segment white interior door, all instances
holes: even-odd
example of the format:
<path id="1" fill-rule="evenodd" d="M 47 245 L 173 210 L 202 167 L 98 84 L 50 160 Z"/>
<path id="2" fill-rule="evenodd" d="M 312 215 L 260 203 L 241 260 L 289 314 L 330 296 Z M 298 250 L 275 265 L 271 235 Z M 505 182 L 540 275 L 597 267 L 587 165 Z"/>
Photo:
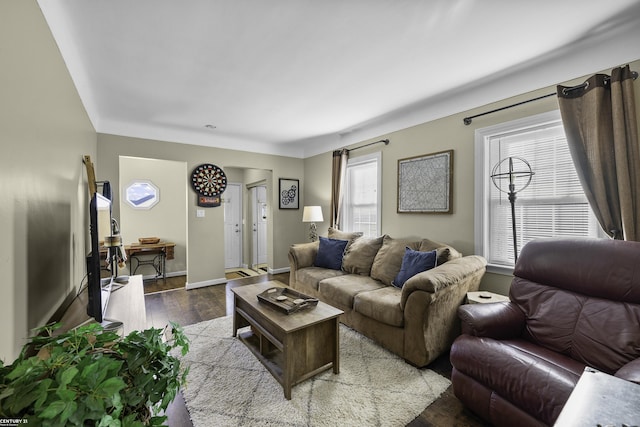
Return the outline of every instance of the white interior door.
<path id="1" fill-rule="evenodd" d="M 257 191 L 258 223 L 258 238 L 257 245 L 258 243 L 257 260 L 259 265 L 266 264 L 267 262 L 267 205 L 266 186 L 258 186 Z"/>
<path id="2" fill-rule="evenodd" d="M 267 207 L 266 186 L 257 186 L 251 188 L 250 198 L 251 202 L 252 226 L 252 268 L 256 269 L 262 264 L 266 264 L 267 260 Z"/>
<path id="3" fill-rule="evenodd" d="M 225 268 L 234 268 L 241 267 L 242 261 L 242 188 L 240 184 L 234 183 L 229 183 L 225 191 L 222 196 L 224 200 L 224 218 L 225 252 Z"/>

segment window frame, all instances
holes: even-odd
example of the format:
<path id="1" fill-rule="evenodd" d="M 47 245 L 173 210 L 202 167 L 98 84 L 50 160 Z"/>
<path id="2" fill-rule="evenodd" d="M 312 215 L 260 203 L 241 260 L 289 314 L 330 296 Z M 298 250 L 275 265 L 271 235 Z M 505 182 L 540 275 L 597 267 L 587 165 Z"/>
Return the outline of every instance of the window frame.
<path id="1" fill-rule="evenodd" d="M 381 223 L 382 219 L 381 215 L 382 211 L 382 151 L 377 151 L 372 153 L 354 157 L 349 157 L 345 171 L 345 178 L 344 187 L 342 215 L 340 223 L 343 225 L 344 231 L 349 232 L 354 230 L 349 230 L 346 212 L 347 214 L 348 188 L 348 168 L 373 161 L 376 163 L 377 170 L 376 189 L 376 233 L 373 237 L 381 235 Z"/>
<path id="2" fill-rule="evenodd" d="M 474 205 L 475 212 L 474 219 L 474 245 L 475 253 L 482 256 L 487 256 L 485 249 L 489 247 L 490 234 L 490 222 L 488 217 L 492 182 L 489 177 L 493 165 L 489 164 L 490 160 L 490 148 L 488 142 L 488 138 L 495 135 L 535 127 L 544 126 L 562 121 L 559 109 L 494 125 L 475 130 L 474 143 L 475 164 Z M 512 275 L 514 267 L 490 263 L 486 266 L 488 272 L 507 275 Z M 604 237 L 604 232 L 597 226 L 597 237 Z"/>

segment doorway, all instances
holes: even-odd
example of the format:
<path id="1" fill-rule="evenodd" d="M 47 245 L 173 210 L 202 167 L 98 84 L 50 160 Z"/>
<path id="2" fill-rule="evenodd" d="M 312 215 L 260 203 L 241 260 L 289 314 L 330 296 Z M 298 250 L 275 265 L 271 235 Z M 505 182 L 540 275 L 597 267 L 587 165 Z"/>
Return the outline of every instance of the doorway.
<path id="1" fill-rule="evenodd" d="M 175 243 L 173 256 L 163 260 L 161 264 L 153 263 L 143 264 L 135 273 L 143 275 L 144 279 L 158 279 L 159 275 L 155 267 L 159 265 L 166 277 L 178 277 L 186 282 L 187 268 L 187 188 L 183 180 L 187 173 L 187 162 L 125 156 L 119 156 L 119 195 L 118 212 L 114 212 L 114 217 L 119 219 L 118 224 L 123 244 L 139 244 L 139 238 L 157 238 L 164 242 Z M 130 199 L 138 193 L 128 193 L 132 189 L 148 188 L 146 186 L 155 190 L 155 203 L 139 202 Z M 130 260 L 127 265 L 130 271 L 132 264 Z M 126 274 L 132 274 L 129 270 Z"/>
<path id="2" fill-rule="evenodd" d="M 222 201 L 224 205 L 224 218 L 225 276 L 229 279 L 244 277 L 268 273 L 271 260 L 271 248 L 272 244 L 271 223 L 273 219 L 271 214 L 272 180 L 272 170 L 224 166 L 228 182 L 227 188 L 222 195 Z"/>

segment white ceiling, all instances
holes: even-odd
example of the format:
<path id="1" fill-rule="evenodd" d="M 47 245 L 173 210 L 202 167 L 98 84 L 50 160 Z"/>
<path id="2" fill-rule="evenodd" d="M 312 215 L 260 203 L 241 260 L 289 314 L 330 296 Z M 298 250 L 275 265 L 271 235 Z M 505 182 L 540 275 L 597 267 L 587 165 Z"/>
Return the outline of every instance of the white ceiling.
<path id="1" fill-rule="evenodd" d="M 306 157 L 379 135 L 611 67 L 640 58 L 640 0 L 548 0 L 526 1 L 480 0 L 45 0 L 38 2 L 58 44 L 96 132 L 300 157 Z"/>

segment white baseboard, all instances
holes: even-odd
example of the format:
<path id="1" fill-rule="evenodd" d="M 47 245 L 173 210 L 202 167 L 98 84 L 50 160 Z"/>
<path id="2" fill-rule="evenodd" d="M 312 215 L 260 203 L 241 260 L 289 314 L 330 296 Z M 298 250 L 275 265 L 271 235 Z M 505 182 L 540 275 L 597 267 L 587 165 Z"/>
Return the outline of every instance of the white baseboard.
<path id="1" fill-rule="evenodd" d="M 280 274 L 290 272 L 290 267 L 284 267 L 276 269 L 268 268 L 268 272 L 271 274 Z"/>
<path id="2" fill-rule="evenodd" d="M 222 278 L 218 279 L 213 279 L 200 282 L 194 282 L 190 283 L 188 281 L 184 287 L 188 290 L 193 289 L 210 286 L 215 285 L 222 284 L 227 282 L 227 278 Z"/>

